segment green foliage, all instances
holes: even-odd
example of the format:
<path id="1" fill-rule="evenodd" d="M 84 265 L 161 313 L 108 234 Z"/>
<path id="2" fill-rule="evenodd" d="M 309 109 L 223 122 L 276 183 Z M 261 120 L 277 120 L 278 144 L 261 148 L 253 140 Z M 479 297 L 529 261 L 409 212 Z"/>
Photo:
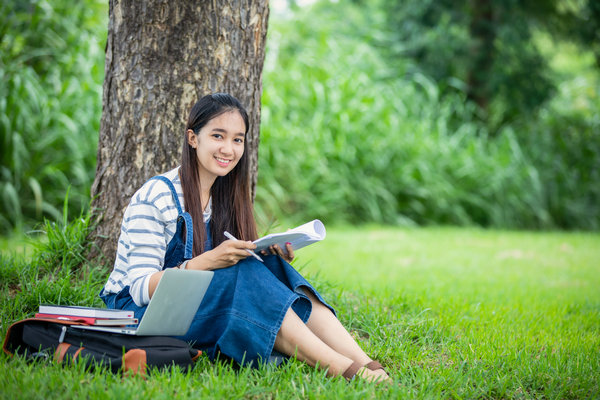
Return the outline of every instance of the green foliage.
<path id="1" fill-rule="evenodd" d="M 0 9 L 0 79 L 3 83 L 0 90 L 0 232 L 23 231 L 44 217 L 60 219 L 60 206 L 67 187 L 72 185 L 71 210 L 78 210 L 89 203 L 89 190 L 94 174 L 101 105 L 101 88 L 103 76 L 103 41 L 106 35 L 106 5 L 104 1 L 95 0 L 81 1 L 11 0 L 2 2 Z"/>
<path id="2" fill-rule="evenodd" d="M 600 68 L 600 3 L 593 0 L 580 0 L 582 1 L 570 2 L 563 1 L 558 3 L 560 17 L 553 20 L 552 26 L 548 27 L 554 34 L 563 37 L 568 38 L 576 42 L 581 46 L 589 50 L 594 56 L 596 68 Z"/>
<path id="3" fill-rule="evenodd" d="M 535 115 L 503 127 L 499 135 L 491 136 L 486 126 L 473 117 L 476 107 L 461 90 L 444 95 L 434 80 L 420 73 L 401 75 L 396 70 L 409 69 L 408 63 L 387 64 L 373 43 L 377 32 L 372 26 L 365 28 L 366 19 L 360 8 L 322 2 L 309 9 L 301 9 L 288 20 L 271 22 L 263 82 L 264 88 L 257 200 L 261 213 L 299 222 L 318 217 L 327 221 L 473 225 L 526 228 L 573 228 L 596 229 L 600 226 L 598 204 L 600 136 L 594 110 L 598 103 L 597 95 L 592 94 L 584 111 L 564 106 L 574 98 L 575 91 L 558 95 L 539 118 Z M 382 19 L 373 13 L 367 21 Z"/>
<path id="4" fill-rule="evenodd" d="M 600 108 L 600 87 L 594 96 L 581 96 L 581 91 L 586 88 L 576 81 L 583 82 L 581 77 L 573 83 L 563 85 L 563 90 L 573 92 L 567 96 L 555 98 L 548 109 L 536 123 L 525 124 L 519 140 L 525 157 L 535 168 L 538 187 L 528 193 L 536 191 L 540 194 L 540 202 L 547 211 L 549 217 L 554 220 L 552 225 L 570 229 L 591 229 L 596 230 L 600 228 L 600 150 L 600 118 L 597 112 Z M 579 100 L 584 100 L 584 104 L 578 104 Z"/>
<path id="5" fill-rule="evenodd" d="M 481 110 L 469 97 L 466 74 L 468 30 L 465 24 L 466 3 L 436 2 L 407 2 L 385 9 L 386 0 L 371 2 L 343 0 L 318 2 L 310 7 L 293 7 L 288 15 L 271 18 L 265 63 L 257 209 L 262 219 L 301 222 L 314 218 L 350 222 L 381 222 L 391 224 L 452 224 L 523 228 L 599 229 L 600 223 L 599 197 L 600 133 L 597 111 L 600 107 L 598 72 L 589 73 L 595 54 L 564 50 L 549 36 L 524 24 L 515 33 L 510 28 L 523 19 L 547 21 L 553 13 L 555 1 L 543 1 L 539 16 L 529 6 L 505 1 L 493 5 L 519 18 L 498 20 L 496 33 L 507 55 L 497 67 L 520 72 L 530 60 L 550 65 L 549 78 L 557 89 L 550 98 L 530 94 L 527 84 L 540 88 L 536 81 L 540 74 L 512 75 L 507 72 L 492 83 L 503 88 L 489 110 L 501 116 L 511 107 L 517 116 L 507 122 L 481 123 Z M 59 221 L 65 191 L 71 186 L 70 215 L 88 206 L 90 185 L 93 179 L 101 107 L 100 98 L 103 58 L 101 43 L 106 35 L 106 3 L 96 0 L 84 2 L 13 0 L 1 4 L 0 31 L 0 143 L 0 235 L 16 230 L 23 232 L 45 217 Z M 579 20 L 595 20 L 592 2 L 576 6 Z M 398 28 L 403 40 L 393 40 L 389 20 L 405 16 Z M 584 23 L 587 37 L 594 36 L 595 28 Z M 558 68 L 555 61 L 560 58 L 572 69 Z M 561 29 L 575 24 L 570 20 L 562 22 Z M 388 53 L 399 55 L 391 62 Z"/>
<path id="6" fill-rule="evenodd" d="M 443 94 L 458 90 L 463 92 L 481 107 L 476 112 L 494 132 L 504 123 L 532 112 L 550 98 L 557 82 L 552 81 L 547 59 L 543 57 L 532 38 L 538 31 L 548 31 L 561 16 L 558 9 L 562 2 L 554 0 L 537 0 L 534 5 L 510 0 L 480 1 L 416 1 L 400 2 L 383 0 L 380 6 L 387 9 L 385 24 L 387 34 L 381 38 L 384 56 L 411 60 L 411 70 L 420 72 L 432 77 L 440 86 Z"/>

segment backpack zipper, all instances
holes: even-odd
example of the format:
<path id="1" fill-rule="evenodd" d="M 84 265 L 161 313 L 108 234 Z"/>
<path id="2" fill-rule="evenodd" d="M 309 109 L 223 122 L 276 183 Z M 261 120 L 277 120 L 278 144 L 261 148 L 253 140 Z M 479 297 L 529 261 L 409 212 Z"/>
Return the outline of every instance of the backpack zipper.
<path id="1" fill-rule="evenodd" d="M 63 343 L 66 334 L 67 328 L 68 327 L 63 325 L 62 328 L 62 330 L 58 341 L 60 342 L 58 343 Z"/>

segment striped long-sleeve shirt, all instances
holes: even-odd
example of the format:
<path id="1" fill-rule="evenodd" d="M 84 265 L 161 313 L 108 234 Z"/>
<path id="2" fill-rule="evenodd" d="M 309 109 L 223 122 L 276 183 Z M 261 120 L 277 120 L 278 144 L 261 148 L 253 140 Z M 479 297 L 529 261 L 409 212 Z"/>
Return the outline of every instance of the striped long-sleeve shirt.
<path id="1" fill-rule="evenodd" d="M 154 273 L 162 270 L 167 246 L 175 234 L 178 212 L 169 187 L 164 182 L 154 179 L 146 182 L 133 196 L 124 214 L 113 271 L 110 275 L 104 289 L 104 293 L 118 293 L 127 285 L 133 300 L 139 307 L 148 304 L 150 299 L 148 289 L 150 276 Z M 180 168 L 176 168 L 162 175 L 172 182 L 178 195 L 181 206 L 184 208 L 183 193 L 178 172 Z M 210 204 L 204 214 L 204 223 L 210 218 Z"/>

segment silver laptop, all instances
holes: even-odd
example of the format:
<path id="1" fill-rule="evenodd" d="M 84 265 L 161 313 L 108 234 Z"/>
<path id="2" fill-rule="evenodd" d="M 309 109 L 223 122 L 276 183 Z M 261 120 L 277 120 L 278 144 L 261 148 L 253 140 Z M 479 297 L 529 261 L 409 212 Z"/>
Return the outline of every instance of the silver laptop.
<path id="1" fill-rule="evenodd" d="M 214 273 L 210 271 L 203 271 L 183 270 L 168 268 L 164 273 L 139 324 L 136 328 L 130 327 L 119 327 L 71 325 L 75 328 L 143 336 L 155 335 L 166 336 L 181 336 L 186 334 L 189 328 L 212 279 Z"/>

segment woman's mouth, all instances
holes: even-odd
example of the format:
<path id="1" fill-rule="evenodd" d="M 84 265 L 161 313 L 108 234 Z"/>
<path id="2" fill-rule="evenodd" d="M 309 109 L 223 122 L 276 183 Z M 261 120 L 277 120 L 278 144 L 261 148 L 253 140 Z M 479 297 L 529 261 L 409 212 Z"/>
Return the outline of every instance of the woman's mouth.
<path id="1" fill-rule="evenodd" d="M 230 164 L 231 160 L 217 157 L 215 157 L 216 160 L 220 167 L 226 167 Z"/>

